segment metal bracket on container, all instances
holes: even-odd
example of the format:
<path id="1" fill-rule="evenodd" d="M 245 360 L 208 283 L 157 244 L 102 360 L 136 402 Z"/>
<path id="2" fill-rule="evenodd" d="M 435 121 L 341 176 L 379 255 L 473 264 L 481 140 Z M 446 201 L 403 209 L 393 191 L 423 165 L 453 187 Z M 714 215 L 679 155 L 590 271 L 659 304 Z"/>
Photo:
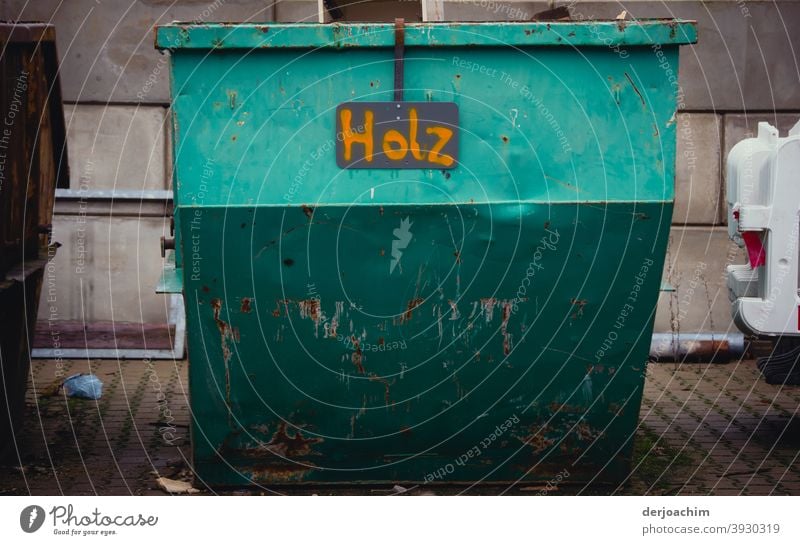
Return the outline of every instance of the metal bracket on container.
<path id="1" fill-rule="evenodd" d="M 404 73 L 404 37 L 405 23 L 403 18 L 397 18 L 395 21 L 395 37 L 394 60 L 394 100 L 398 102 L 403 101 Z"/>

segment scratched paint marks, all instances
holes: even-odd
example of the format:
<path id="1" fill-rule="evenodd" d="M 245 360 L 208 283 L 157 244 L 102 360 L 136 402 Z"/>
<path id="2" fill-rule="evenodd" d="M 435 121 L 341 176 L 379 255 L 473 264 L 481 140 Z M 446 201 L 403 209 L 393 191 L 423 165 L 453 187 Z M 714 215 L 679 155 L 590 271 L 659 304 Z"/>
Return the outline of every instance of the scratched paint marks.
<path id="1" fill-rule="evenodd" d="M 230 361 L 232 354 L 230 342 L 240 342 L 240 336 L 238 328 L 232 327 L 221 318 L 221 312 L 223 305 L 222 300 L 214 297 L 211 301 L 215 323 L 220 333 L 224 367 L 225 367 L 225 394 L 227 403 L 230 407 L 231 395 Z"/>

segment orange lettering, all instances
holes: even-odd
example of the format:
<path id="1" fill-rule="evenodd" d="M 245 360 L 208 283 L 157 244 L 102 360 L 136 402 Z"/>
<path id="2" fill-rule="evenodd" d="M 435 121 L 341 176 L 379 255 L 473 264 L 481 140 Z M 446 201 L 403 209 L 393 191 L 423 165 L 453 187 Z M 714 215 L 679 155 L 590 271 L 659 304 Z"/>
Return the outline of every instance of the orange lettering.
<path id="1" fill-rule="evenodd" d="M 416 160 L 423 160 L 423 155 L 420 150 L 420 146 L 417 140 L 418 116 L 415 108 L 410 108 L 409 113 L 410 136 L 409 137 L 409 147 L 413 155 Z"/>
<path id="2" fill-rule="evenodd" d="M 340 112 L 340 117 L 342 129 L 342 135 L 344 147 L 344 159 L 350 162 L 352 155 L 352 145 L 356 143 L 364 145 L 365 150 L 364 157 L 367 162 L 371 162 L 373 158 L 373 112 L 369 110 L 365 111 L 364 132 L 360 134 L 354 131 L 351 126 L 352 115 L 352 111 L 343 107 Z"/>
<path id="3" fill-rule="evenodd" d="M 386 132 L 383 139 L 383 150 L 388 158 L 392 160 L 400 160 L 404 158 L 408 151 L 408 143 L 401 133 L 393 129 Z M 397 148 L 392 148 L 391 143 L 399 144 Z"/>
<path id="4" fill-rule="evenodd" d="M 426 133 L 435 135 L 439 137 L 438 141 L 429 152 L 428 156 L 428 160 L 433 163 L 438 163 L 444 166 L 451 166 L 455 160 L 448 154 L 438 154 L 444 147 L 453 135 L 453 131 L 445 127 L 437 127 L 431 127 L 426 129 Z"/>

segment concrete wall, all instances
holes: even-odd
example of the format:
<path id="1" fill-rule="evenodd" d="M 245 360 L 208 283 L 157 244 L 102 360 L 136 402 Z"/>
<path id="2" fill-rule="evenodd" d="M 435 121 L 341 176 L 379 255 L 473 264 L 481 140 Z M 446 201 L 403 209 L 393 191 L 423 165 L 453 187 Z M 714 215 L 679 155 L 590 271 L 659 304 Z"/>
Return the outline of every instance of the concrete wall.
<path id="1" fill-rule="evenodd" d="M 800 50 L 800 1 L 651 1 L 642 0 L 625 2 L 569 1 L 574 19 L 613 18 L 624 9 L 634 17 L 677 17 L 698 20 L 699 44 L 681 49 L 680 83 L 685 94 L 685 107 L 678 116 L 677 199 L 665 277 L 678 291 L 662 295 L 656 322 L 656 330 L 726 330 L 732 327 L 722 270 L 727 263 L 744 261 L 743 253 L 728 242 L 724 226 L 724 164 L 731 145 L 754 131 L 758 120 L 771 121 L 784 131 L 800 117 L 800 72 L 794 51 Z M 98 189 L 164 189 L 170 185 L 169 136 L 165 122 L 169 101 L 167 56 L 153 50 L 153 25 L 174 20 L 221 21 L 316 21 L 317 0 L 282 0 L 273 6 L 270 0 L 120 0 L 115 2 L 42 0 L 0 0 L 0 19 L 46 20 L 56 23 L 68 128 L 73 184 Z M 93 227 L 80 230 L 84 249 L 96 266 L 93 274 L 76 274 L 74 245 L 82 217 L 69 207 L 59 207 L 54 222 L 55 237 L 66 245 L 56 258 L 61 316 L 65 319 L 113 319 L 127 321 L 165 321 L 165 301 L 151 293 L 161 266 L 157 239 L 167 230 L 164 218 L 149 218 L 137 223 L 135 211 L 128 217 L 96 215 L 85 218 Z M 445 1 L 445 20 L 524 20 L 547 7 L 547 2 L 496 2 L 492 0 Z M 392 10 L 390 2 L 380 2 L 381 10 L 371 6 L 351 12 L 372 19 L 418 12 L 407 5 Z"/>

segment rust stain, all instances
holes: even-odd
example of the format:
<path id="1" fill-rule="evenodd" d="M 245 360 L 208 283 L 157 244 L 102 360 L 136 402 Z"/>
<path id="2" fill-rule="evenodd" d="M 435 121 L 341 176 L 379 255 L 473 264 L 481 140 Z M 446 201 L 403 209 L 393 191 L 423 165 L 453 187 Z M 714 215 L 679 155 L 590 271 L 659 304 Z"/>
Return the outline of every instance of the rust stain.
<path id="1" fill-rule="evenodd" d="M 578 405 L 563 403 L 556 402 L 552 402 L 547 405 L 549 409 L 553 414 L 566 413 L 572 413 L 581 414 L 585 412 L 586 408 Z"/>
<path id="2" fill-rule="evenodd" d="M 576 311 L 571 315 L 571 319 L 574 320 L 583 315 L 584 308 L 588 301 L 586 299 L 582 299 L 570 298 L 570 302 L 573 306 L 577 306 Z"/>
<path id="3" fill-rule="evenodd" d="M 302 207 L 303 212 L 309 220 L 311 220 L 313 216 L 314 212 L 314 208 L 304 204 Z"/>
<path id="4" fill-rule="evenodd" d="M 608 412 L 615 415 L 619 417 L 624 416 L 625 412 L 625 407 L 617 403 L 610 403 L 608 406 Z"/>
<path id="5" fill-rule="evenodd" d="M 369 373 L 369 382 L 377 382 L 383 384 L 385 391 L 384 396 L 385 404 L 388 406 L 390 403 L 390 387 L 395 381 L 390 382 L 387 380 L 374 374 L 375 373 Z"/>
<path id="6" fill-rule="evenodd" d="M 260 464 L 242 472 L 244 474 L 249 474 L 250 481 L 257 482 L 277 482 L 286 483 L 302 481 L 311 470 L 316 468 L 316 465 L 305 463 L 303 465 L 297 464 L 282 463 Z"/>
<path id="7" fill-rule="evenodd" d="M 459 251 L 455 251 L 453 255 L 454 255 L 456 259 L 456 263 L 459 264 L 463 261 L 461 261 L 461 256 Z"/>
<path id="8" fill-rule="evenodd" d="M 281 304 L 283 304 L 285 308 L 287 315 L 288 313 L 288 305 L 291 301 L 287 299 L 288 300 L 277 300 L 276 303 L 276 308 L 272 311 L 272 315 L 277 318 L 281 316 L 281 312 L 280 310 Z"/>
<path id="9" fill-rule="evenodd" d="M 302 481 L 311 470 L 318 469 L 316 465 L 306 460 L 300 462 L 276 457 L 271 444 L 261 443 L 257 447 L 234 448 L 221 448 L 225 456 L 234 459 L 246 459 L 245 463 L 236 465 L 242 473 L 249 476 L 253 482 L 293 482 Z M 294 438 L 287 436 L 290 445 L 295 444 L 299 433 L 296 433 Z M 320 443 L 323 439 L 304 439 L 300 440 Z M 278 442 L 277 449 L 283 448 Z"/>
<path id="10" fill-rule="evenodd" d="M 528 444 L 536 454 L 541 453 L 553 445 L 554 440 L 546 437 L 547 429 L 546 427 L 540 427 L 535 425 L 530 428 L 531 432 L 528 436 L 522 439 L 524 443 Z"/>
<path id="11" fill-rule="evenodd" d="M 211 301 L 211 307 L 212 305 L 214 319 L 222 339 L 223 355 L 226 361 L 230 358 L 230 351 L 227 345 L 227 340 L 231 333 L 229 324 L 220 318 L 222 303 L 221 299 L 217 298 L 213 298 Z"/>
<path id="12" fill-rule="evenodd" d="M 283 260 L 284 265 L 288 267 L 290 267 L 294 265 L 294 260 L 290 258 L 287 258 Z"/>
<path id="13" fill-rule="evenodd" d="M 354 337 L 356 336 L 351 336 L 351 340 L 354 346 L 354 350 L 351 356 L 351 359 L 357 370 L 359 374 L 365 374 L 365 370 L 363 366 L 363 354 L 361 350 L 359 341 Z"/>
<path id="14" fill-rule="evenodd" d="M 250 313 L 251 311 L 251 299 L 246 297 L 243 297 L 241 301 L 241 312 L 244 313 Z"/>
<path id="15" fill-rule="evenodd" d="M 309 318 L 316 323 L 319 323 L 320 319 L 320 303 L 318 299 L 313 298 L 311 299 L 302 300 L 298 302 L 301 318 Z"/>
<path id="16" fill-rule="evenodd" d="M 513 305 L 510 301 L 501 301 L 502 315 L 501 331 L 503 338 L 503 351 L 506 356 L 510 353 L 512 345 L 512 336 L 507 329 L 508 323 L 511 316 Z"/>
<path id="17" fill-rule="evenodd" d="M 458 309 L 457 302 L 452 300 L 448 300 L 448 303 L 450 307 L 451 315 L 450 320 L 454 321 L 459 319 L 461 317 Z"/>
<path id="18" fill-rule="evenodd" d="M 488 323 L 492 321 L 493 317 L 494 308 L 498 301 L 494 298 L 481 298 L 480 303 L 481 309 L 485 316 L 486 322 Z"/>
<path id="19" fill-rule="evenodd" d="M 263 450 L 276 454 L 282 457 L 292 459 L 312 454 L 312 445 L 323 442 L 322 438 L 315 437 L 309 438 L 304 438 L 298 429 L 293 436 L 287 433 L 287 426 L 285 422 L 281 422 L 269 442 L 262 445 Z"/>
<path id="20" fill-rule="evenodd" d="M 408 321 L 410 321 L 413 315 L 413 310 L 423 303 L 423 299 L 419 298 L 414 298 L 408 302 L 407 308 L 401 317 L 400 322 L 401 323 Z"/>
<path id="21" fill-rule="evenodd" d="M 225 379 L 226 399 L 229 406 L 231 397 L 230 370 L 229 362 L 232 354 L 229 344 L 229 340 L 233 340 L 238 343 L 240 339 L 238 328 L 231 328 L 229 324 L 221 319 L 222 300 L 218 298 L 212 298 L 211 303 L 213 311 L 213 316 L 221 337 L 221 346 L 225 371 Z"/>

